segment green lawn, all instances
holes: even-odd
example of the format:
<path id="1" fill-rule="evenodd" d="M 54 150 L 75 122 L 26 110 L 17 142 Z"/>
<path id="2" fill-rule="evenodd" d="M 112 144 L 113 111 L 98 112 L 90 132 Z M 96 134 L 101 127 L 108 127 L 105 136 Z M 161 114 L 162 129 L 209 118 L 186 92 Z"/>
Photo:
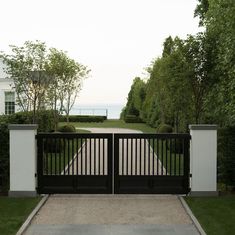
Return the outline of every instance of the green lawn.
<path id="1" fill-rule="evenodd" d="M 179 169 L 181 169 L 181 174 L 183 174 L 183 158 L 182 154 L 178 154 L 178 153 L 175 154 L 170 152 L 169 148 L 166 148 L 166 144 L 165 141 L 159 140 L 159 144 L 158 148 L 157 148 L 157 144 L 155 140 L 154 149 L 156 153 L 159 157 L 159 159 L 163 164 L 163 165 L 167 170 L 169 172 L 175 172 L 175 168 L 177 176 L 179 173 Z M 97 123 L 91 122 L 87 123 L 77 122 L 69 122 L 77 128 L 83 128 L 90 127 L 96 128 L 94 127 L 103 128 L 124 128 L 143 131 L 141 132 L 146 133 L 156 133 L 155 129 L 143 123 L 126 123 L 122 120 L 107 120 L 102 123 Z M 150 139 L 150 143 L 153 149 L 153 143 Z M 59 125 L 64 125 L 67 123 L 61 123 Z M 163 159 L 161 159 L 161 156 L 163 156 Z M 157 152 L 157 149 L 158 149 L 159 152 Z M 169 156 L 172 155 L 171 157 Z"/>
<path id="2" fill-rule="evenodd" d="M 156 133 L 156 130 L 143 123 L 126 123 L 122 120 L 118 120 L 114 119 L 116 120 L 106 120 L 102 123 L 96 123 L 92 122 L 88 123 L 76 122 L 75 123 L 71 122 L 69 123 L 71 124 L 78 128 L 92 127 L 109 128 L 124 128 L 136 130 L 139 130 L 145 133 Z M 59 126 L 66 124 L 67 123 L 60 123 Z"/>
<path id="3" fill-rule="evenodd" d="M 5 235 L 12 235 L 16 234 L 16 233 L 20 227 L 24 222 L 28 216 L 38 203 L 41 199 L 41 197 L 33 198 L 16 198 L 0 197 L 0 234 Z"/>
<path id="4" fill-rule="evenodd" d="M 84 139 L 82 143 L 80 139 L 69 139 L 71 140 L 65 139 L 58 139 L 56 144 L 59 145 L 59 141 L 61 141 L 61 143 L 65 147 L 63 147 L 61 152 L 56 153 L 52 152 L 44 152 L 45 165 L 44 166 L 44 173 L 49 175 L 54 174 L 60 175 L 62 171 L 63 171 L 65 166 L 68 166 L 69 162 L 73 159 L 74 155 L 77 153 L 81 146 L 81 145 L 84 141 Z M 84 130 L 79 130 L 78 128 L 77 132 L 82 133 L 90 133 L 90 131 Z"/>
<path id="5" fill-rule="evenodd" d="M 235 234 L 235 196 L 222 196 L 220 197 L 185 197 L 185 199 L 194 214 L 207 234 L 210 235 L 230 235 Z"/>

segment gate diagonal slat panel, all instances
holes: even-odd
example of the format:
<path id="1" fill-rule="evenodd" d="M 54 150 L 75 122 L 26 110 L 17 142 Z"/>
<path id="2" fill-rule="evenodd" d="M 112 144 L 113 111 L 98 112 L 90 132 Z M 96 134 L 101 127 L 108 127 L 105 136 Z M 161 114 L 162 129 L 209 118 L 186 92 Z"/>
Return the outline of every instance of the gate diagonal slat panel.
<path id="1" fill-rule="evenodd" d="M 140 193 L 151 194 L 158 193 L 185 194 L 189 192 L 189 145 L 190 135 L 186 134 L 115 134 L 114 139 L 114 146 L 115 160 L 114 165 L 115 177 L 115 181 L 114 185 L 115 189 L 115 193 L 135 193 L 142 194 Z"/>
<path id="2" fill-rule="evenodd" d="M 37 135 L 38 151 L 38 193 L 136 193 L 143 194 L 158 193 L 185 194 L 189 192 L 189 146 L 190 134 L 91 134 L 83 134 L 79 133 L 73 134 L 58 133 L 54 134 L 50 133 L 41 133 Z"/>
<path id="3" fill-rule="evenodd" d="M 112 134 L 66 134 L 37 134 L 38 148 L 38 192 L 41 193 L 112 193 Z"/>

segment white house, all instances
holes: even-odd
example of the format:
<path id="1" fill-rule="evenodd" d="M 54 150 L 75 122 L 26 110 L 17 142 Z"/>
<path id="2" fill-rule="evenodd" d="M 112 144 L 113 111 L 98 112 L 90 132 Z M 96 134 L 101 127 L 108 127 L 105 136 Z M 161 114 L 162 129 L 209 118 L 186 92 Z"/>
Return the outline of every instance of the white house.
<path id="1" fill-rule="evenodd" d="M 16 105 L 16 97 L 15 92 L 13 87 L 13 83 L 12 79 L 6 79 L 7 75 L 4 71 L 4 66 L 5 66 L 2 60 L 0 60 L 0 115 L 4 114 L 8 115 L 16 112 L 18 109 Z"/>

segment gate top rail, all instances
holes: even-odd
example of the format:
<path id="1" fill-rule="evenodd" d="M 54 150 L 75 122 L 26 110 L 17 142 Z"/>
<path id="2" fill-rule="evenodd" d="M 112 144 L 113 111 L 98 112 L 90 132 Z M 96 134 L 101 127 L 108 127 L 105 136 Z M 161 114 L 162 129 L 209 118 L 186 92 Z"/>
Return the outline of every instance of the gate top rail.
<path id="1" fill-rule="evenodd" d="M 187 133 L 168 133 L 164 134 L 152 133 L 118 133 L 114 135 L 119 138 L 144 138 L 148 139 L 149 138 L 166 139 L 191 139 L 191 135 Z"/>
<path id="2" fill-rule="evenodd" d="M 114 134 L 106 133 L 38 133 L 36 136 L 37 140 L 39 138 L 112 138 L 112 135 Z"/>

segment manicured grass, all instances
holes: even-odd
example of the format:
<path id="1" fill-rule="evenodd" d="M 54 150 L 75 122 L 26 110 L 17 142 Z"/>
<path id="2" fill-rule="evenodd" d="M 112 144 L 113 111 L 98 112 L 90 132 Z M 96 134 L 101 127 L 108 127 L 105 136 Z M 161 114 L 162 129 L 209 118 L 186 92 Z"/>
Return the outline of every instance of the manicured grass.
<path id="1" fill-rule="evenodd" d="M 35 207 L 41 199 L 41 197 L 33 198 L 16 198 L 0 197 L 0 234 L 5 235 L 13 235 L 15 234 L 31 212 Z"/>
<path id="2" fill-rule="evenodd" d="M 185 197 L 185 199 L 194 214 L 207 234 L 210 235 L 230 235 L 235 234 L 235 196 L 223 196 L 219 197 L 211 197 L 207 198 L 203 197 Z"/>
<path id="3" fill-rule="evenodd" d="M 175 154 L 169 150 L 166 146 L 166 142 L 159 139 L 158 143 L 158 147 L 157 146 L 157 142 L 155 141 L 154 145 L 154 149 L 155 153 L 159 156 L 159 160 L 163 163 L 164 168 L 167 169 L 168 173 L 172 172 L 172 174 L 176 173 L 177 176 L 179 173 L 179 169 L 181 169 L 181 176 L 183 173 L 183 158 L 182 154 L 178 154 L 178 153 Z M 106 120 L 102 123 L 98 123 L 92 122 L 87 123 L 77 122 L 69 122 L 77 128 L 109 128 L 124 128 L 128 129 L 139 130 L 143 132 L 144 133 L 156 133 L 155 129 L 143 123 L 126 123 L 122 120 Z M 153 143 L 150 139 L 150 144 L 153 149 Z M 65 123 L 61 123 L 58 125 L 65 125 Z M 180 168 L 179 166 L 180 163 Z M 157 151 L 158 148 L 158 152 Z"/>
<path id="4" fill-rule="evenodd" d="M 145 133 L 156 133 L 156 130 L 147 125 L 143 123 L 126 123 L 122 120 L 118 120 L 114 119 L 116 120 L 105 120 L 104 122 L 100 123 L 88 122 L 90 123 L 74 122 L 70 122 L 70 124 L 71 124 L 78 128 L 92 127 L 109 128 L 124 128 L 128 129 L 139 130 Z M 65 123 L 61 123 L 58 125 L 65 125 Z"/>
<path id="5" fill-rule="evenodd" d="M 44 152 L 45 165 L 44 166 L 44 173 L 47 174 L 55 174 L 59 175 L 64 171 L 65 167 L 69 165 L 70 161 L 72 160 L 74 156 L 80 148 L 82 143 L 80 139 L 60 139 L 61 143 L 62 145 L 63 143 L 63 150 L 60 152 L 55 153 L 53 152 Z M 79 133 L 90 133 L 90 131 L 77 129 L 79 130 L 76 131 Z M 57 140 L 57 144 L 59 145 L 59 140 Z"/>

